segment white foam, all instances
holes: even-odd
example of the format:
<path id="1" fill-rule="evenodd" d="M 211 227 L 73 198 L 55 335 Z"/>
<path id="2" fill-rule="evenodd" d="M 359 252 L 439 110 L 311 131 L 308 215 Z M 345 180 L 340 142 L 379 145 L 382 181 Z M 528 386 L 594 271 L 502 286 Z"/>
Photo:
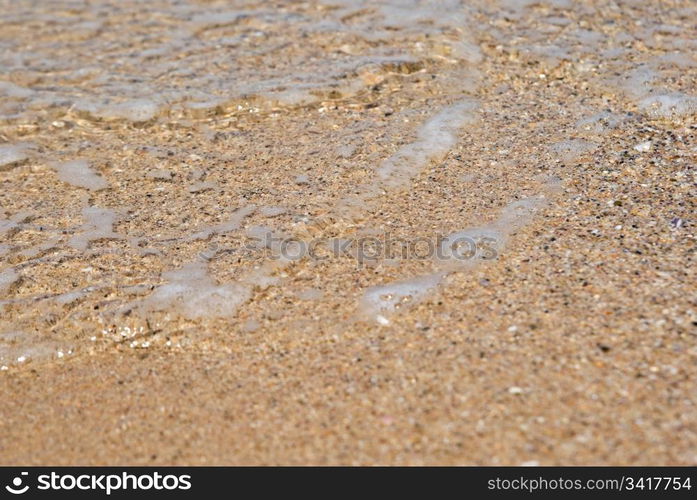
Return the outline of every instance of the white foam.
<path id="1" fill-rule="evenodd" d="M 629 97 L 635 99 L 639 98 L 648 94 L 652 91 L 652 84 L 661 76 L 651 67 L 644 64 L 633 69 L 616 79 L 620 89 Z"/>
<path id="2" fill-rule="evenodd" d="M 441 159 L 456 143 L 458 131 L 466 125 L 474 122 L 477 116 L 476 111 L 478 104 L 474 99 L 465 99 L 455 104 L 446 107 L 424 123 L 417 133 L 417 140 L 403 147 L 396 153 L 382 163 L 377 169 L 377 173 L 383 186 L 391 188 L 402 186 L 410 181 L 429 161 Z"/>
<path id="3" fill-rule="evenodd" d="M 440 253 L 437 258 L 439 267 L 451 269 L 476 265 L 481 259 L 488 259 L 495 258 L 505 242 L 505 232 L 497 227 L 493 226 L 488 226 L 468 228 L 450 234 L 442 240 L 440 247 Z"/>
<path id="4" fill-rule="evenodd" d="M 242 329 L 243 331 L 247 333 L 251 333 L 257 331 L 261 326 L 261 325 L 258 320 L 253 319 L 249 319 L 243 324 Z"/>
<path id="5" fill-rule="evenodd" d="M 450 44 L 451 50 L 451 55 L 456 58 L 460 59 L 472 64 L 477 64 L 481 63 L 483 59 L 483 55 L 480 47 L 474 43 L 464 40 L 460 40 Z"/>
<path id="6" fill-rule="evenodd" d="M 271 286 L 274 286 L 279 284 L 281 280 L 276 274 L 291 262 L 290 261 L 284 260 L 267 260 L 247 271 L 241 276 L 240 280 L 244 283 L 252 287 L 257 287 L 263 290 Z"/>
<path id="7" fill-rule="evenodd" d="M 666 94 L 655 95 L 642 99 L 638 104 L 639 109 L 653 118 L 673 119 L 691 117 L 697 114 L 697 97 L 690 96 L 678 93 Z"/>
<path id="8" fill-rule="evenodd" d="M 221 99 L 214 99 L 206 101 L 187 102 L 184 106 L 191 116 L 195 118 L 202 118 L 214 116 L 222 112 L 224 101 Z"/>
<path id="9" fill-rule="evenodd" d="M 297 259 L 293 258 L 301 256 L 300 242 L 289 238 L 282 233 L 266 226 L 252 226 L 247 229 L 246 233 L 248 238 L 256 242 L 257 248 L 266 248 L 270 251 L 274 259 L 280 263 L 287 263 Z"/>
<path id="10" fill-rule="evenodd" d="M 680 68 L 692 68 L 697 67 L 697 60 L 694 55 L 677 52 L 675 53 L 668 53 L 658 57 L 656 60 L 656 64 L 660 66 L 674 66 Z"/>
<path id="11" fill-rule="evenodd" d="M 0 219 L 0 235 L 3 235 L 11 232 L 18 228 L 18 224 L 15 222 L 11 220 L 5 219 Z"/>
<path id="12" fill-rule="evenodd" d="M 79 101 L 75 103 L 74 107 L 77 111 L 81 111 L 94 119 L 110 121 L 116 121 L 123 120 L 135 123 L 141 123 L 153 120 L 160 113 L 160 105 L 152 99 L 140 98 L 121 102 L 109 102 L 105 104 L 101 104 L 90 101 Z"/>
<path id="13" fill-rule="evenodd" d="M 406 309 L 416 304 L 425 298 L 435 290 L 441 282 L 444 276 L 441 272 L 407 280 L 394 282 L 383 285 L 371 287 L 366 290 L 359 305 L 360 312 L 375 319 L 384 318 Z"/>
<path id="14" fill-rule="evenodd" d="M 10 82 L 0 81 L 0 96 L 13 98 L 24 99 L 32 96 L 35 93 L 30 89 L 16 85 Z"/>
<path id="15" fill-rule="evenodd" d="M 283 207 L 275 206 L 267 206 L 260 208 L 259 212 L 261 216 L 266 217 L 276 217 L 287 213 L 287 209 Z"/>
<path id="16" fill-rule="evenodd" d="M 148 178 L 161 181 L 168 181 L 172 180 L 173 175 L 171 171 L 166 169 L 154 169 L 145 174 Z"/>
<path id="17" fill-rule="evenodd" d="M 82 214 L 86 221 L 81 228 L 83 232 L 72 237 L 67 243 L 74 248 L 81 250 L 86 250 L 91 242 L 106 239 L 122 239 L 123 237 L 113 231 L 113 225 L 117 218 L 117 214 L 111 210 L 92 206 L 83 209 Z"/>
<path id="18" fill-rule="evenodd" d="M 216 189 L 219 187 L 217 183 L 210 181 L 201 181 L 193 184 L 187 189 L 191 193 L 201 193 L 212 190 Z"/>
<path id="19" fill-rule="evenodd" d="M 136 99 L 102 108 L 101 115 L 107 119 L 111 118 L 122 119 L 134 122 L 144 122 L 152 120 L 159 113 L 159 105 L 155 101 L 147 99 Z"/>
<path id="20" fill-rule="evenodd" d="M 0 332 L 0 364 L 8 366 L 55 357 L 61 357 L 66 353 L 72 352 L 70 348 L 65 346 L 61 346 L 58 342 L 48 337 L 43 337 L 37 334 L 19 331 Z"/>
<path id="21" fill-rule="evenodd" d="M 460 101 L 444 108 L 425 122 L 418 130 L 416 140 L 402 147 L 394 154 L 382 162 L 376 170 L 378 177 L 358 187 L 355 194 L 349 196 L 339 202 L 338 207 L 341 211 L 349 210 L 365 210 L 368 203 L 386 192 L 407 186 L 416 175 L 432 161 L 440 161 L 456 143 L 460 129 L 467 125 L 475 122 L 477 118 L 478 101 L 471 98 L 465 98 Z"/>
<path id="22" fill-rule="evenodd" d="M 58 304 L 63 305 L 71 304 L 88 295 L 90 291 L 95 290 L 91 286 L 85 289 L 81 289 L 77 290 L 56 295 L 51 299 Z"/>
<path id="23" fill-rule="evenodd" d="M 388 28 L 404 30 L 424 28 L 430 25 L 446 27 L 459 27 L 464 26 L 467 20 L 459 0 L 439 0 L 435 2 L 424 2 L 416 0 L 403 0 L 380 3 L 367 1 L 367 5 L 374 5 L 379 8 L 384 18 L 383 25 Z"/>
<path id="24" fill-rule="evenodd" d="M 347 159 L 352 157 L 355 153 L 356 149 L 357 149 L 355 145 L 349 144 L 345 144 L 340 146 L 336 150 L 336 155 L 341 158 Z"/>
<path id="25" fill-rule="evenodd" d="M 658 88 L 655 84 L 662 75 L 657 71 L 663 66 L 691 67 L 695 61 L 690 57 L 684 57 L 676 52 L 655 58 L 648 63 L 641 64 L 619 79 L 619 87 L 631 100 L 635 102 L 639 111 L 655 119 L 679 120 L 697 115 L 697 97 L 677 92 L 673 92 Z"/>
<path id="26" fill-rule="evenodd" d="M 256 12 L 234 11 L 229 11 L 225 12 L 206 12 L 194 15 L 191 21 L 195 31 L 200 32 L 201 30 L 205 30 L 232 25 L 237 23 L 242 19 L 249 17 L 251 15 L 256 14 Z"/>
<path id="27" fill-rule="evenodd" d="M 6 43 L 0 62 L 8 75 L 18 74 L 18 82 L 0 81 L 0 95 L 13 102 L 0 106 L 0 115 L 13 120 L 46 112 L 52 119 L 73 111 L 94 120 L 123 120 L 136 123 L 150 122 L 161 116 L 179 119 L 179 112 L 197 119 L 217 114 L 233 102 L 238 103 L 252 95 L 265 104 L 298 105 L 354 94 L 366 87 L 355 70 L 368 59 L 395 57 L 397 52 L 418 54 L 422 61 L 432 47 L 424 38 L 433 35 L 438 47 L 452 43 L 452 55 L 461 60 L 478 61 L 482 55 L 473 44 L 452 41 L 467 32 L 469 7 L 459 0 L 374 2 L 367 0 L 350 0 L 337 9 L 326 8 L 327 2 L 318 2 L 317 8 L 296 12 L 278 8 L 256 9 L 244 1 L 228 7 L 176 2 L 168 6 L 166 16 L 149 16 L 151 33 L 141 40 L 142 50 L 133 50 L 132 44 L 120 43 L 100 35 L 105 21 L 94 18 L 105 13 L 88 9 L 71 13 L 71 23 L 56 22 L 50 6 L 34 5 L 34 20 L 50 20 L 57 36 L 71 42 L 73 58 L 58 57 L 54 44 Z M 288 30 L 294 36 L 318 33 L 329 33 L 347 41 L 348 50 L 330 50 L 321 54 L 308 52 L 296 60 L 285 56 L 286 49 L 274 35 Z M 277 64 L 249 64 L 278 51 Z M 382 68 L 383 72 L 402 72 L 402 68 Z M 353 43 L 355 39 L 369 41 L 369 46 Z M 32 78 L 21 78 L 30 67 Z M 210 37 L 206 30 L 221 31 Z"/>
<path id="28" fill-rule="evenodd" d="M 57 236 L 48 239 L 48 240 L 23 250 L 19 253 L 23 258 L 28 259 L 32 259 L 37 257 L 46 252 L 54 249 L 58 244 L 61 240 L 61 237 Z"/>
<path id="29" fill-rule="evenodd" d="M 266 226 L 252 226 L 247 229 L 246 234 L 251 241 L 250 243 L 260 249 L 268 249 L 272 257 L 266 259 L 244 272 L 240 277 L 240 281 L 254 287 L 265 289 L 282 281 L 278 273 L 303 257 L 302 247 L 303 243 L 289 238 L 283 233 Z"/>
<path id="30" fill-rule="evenodd" d="M 497 258 L 506 243 L 509 236 L 528 222 L 534 214 L 547 201 L 542 197 L 532 197 L 513 202 L 505 206 L 497 220 L 487 225 L 460 230 L 450 234 L 442 241 L 440 251 L 434 261 L 436 272 L 420 277 L 369 288 L 365 292 L 359 304 L 359 314 L 384 325 L 388 324 L 391 316 L 405 311 L 435 292 L 438 287 L 450 272 L 474 268 L 484 262 Z"/>
<path id="31" fill-rule="evenodd" d="M 502 211 L 500 216 L 494 224 L 496 228 L 506 234 L 509 234 L 517 230 L 529 222 L 535 212 L 547 203 L 546 197 L 541 196 L 539 197 L 532 197 L 526 198 L 509 203 Z M 552 179 L 547 182 L 546 189 L 551 190 L 556 188 L 558 183 L 556 179 Z"/>
<path id="32" fill-rule="evenodd" d="M 57 172 L 59 179 L 74 186 L 80 187 L 95 191 L 107 188 L 108 184 L 106 180 L 92 170 L 87 160 L 76 160 L 54 165 L 54 167 Z"/>
<path id="33" fill-rule="evenodd" d="M 563 161 L 566 162 L 575 160 L 581 156 L 596 149 L 597 145 L 592 142 L 580 139 L 570 139 L 568 140 L 560 141 L 550 146 L 551 152 L 557 156 Z"/>
<path id="34" fill-rule="evenodd" d="M 441 243 L 441 250 L 436 259 L 436 266 L 441 269 L 454 270 L 459 270 L 479 265 L 483 261 L 497 258 L 505 245 L 510 235 L 530 221 L 536 211 L 547 202 L 543 197 L 532 197 L 512 202 L 503 208 L 498 218 L 490 224 L 457 231 L 448 235 Z"/>
<path id="35" fill-rule="evenodd" d="M 188 319 L 195 320 L 231 317 L 236 313 L 238 307 L 248 300 L 251 295 L 250 287 L 236 283 L 219 285 L 208 275 L 206 265 L 201 262 L 191 262 L 176 270 L 164 273 L 162 277 L 170 282 L 156 288 L 154 292 L 142 302 L 142 310 L 147 311 L 161 311 Z"/>
<path id="36" fill-rule="evenodd" d="M 214 226 L 203 229 L 195 233 L 188 238 L 190 240 L 204 240 L 209 238 L 215 234 L 223 234 L 238 230 L 241 226 L 244 219 L 254 213 L 255 209 L 255 205 L 250 205 L 248 206 L 242 207 L 234 212 L 228 221 Z"/>
<path id="37" fill-rule="evenodd" d="M 0 272 L 0 293 L 5 293 L 20 279 L 20 275 L 12 268 L 8 268 Z"/>
<path id="38" fill-rule="evenodd" d="M 320 300 L 324 296 L 324 292 L 322 290 L 315 288 L 309 288 L 297 292 L 296 295 L 300 300 L 304 300 L 309 301 Z"/>
<path id="39" fill-rule="evenodd" d="M 628 119 L 626 116 L 617 114 L 607 111 L 602 111 L 592 115 L 581 119 L 576 122 L 576 127 L 581 130 L 596 133 L 601 133 L 616 128 Z"/>
<path id="40" fill-rule="evenodd" d="M 0 171 L 8 170 L 17 166 L 24 162 L 28 159 L 28 155 L 25 152 L 26 146 L 20 145 L 2 145 L 0 148 Z"/>

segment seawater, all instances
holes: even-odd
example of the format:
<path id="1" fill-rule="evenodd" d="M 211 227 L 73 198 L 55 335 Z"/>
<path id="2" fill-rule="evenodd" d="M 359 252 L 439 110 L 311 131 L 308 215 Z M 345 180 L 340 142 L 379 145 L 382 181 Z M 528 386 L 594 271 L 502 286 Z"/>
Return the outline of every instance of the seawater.
<path id="1" fill-rule="evenodd" d="M 140 337 L 173 325 L 236 325 L 240 312 L 283 282 L 296 263 L 290 259 L 252 259 L 240 252 L 246 237 L 263 241 L 266 236 L 326 231 L 302 206 L 319 203 L 323 177 L 339 162 L 356 162 L 367 173 L 348 188 L 321 199 L 321 210 L 341 220 L 343 230 L 352 231 L 389 196 L 407 196 L 417 179 L 433 164 L 440 164 L 457 145 L 474 138 L 490 105 L 478 95 L 496 84 L 484 72 L 490 51 L 509 51 L 512 59 L 540 64 L 540 83 L 560 67 L 584 78 L 589 88 L 615 96 L 622 105 L 611 110 L 576 105 L 568 138 L 547 144 L 539 158 L 570 166 L 601 147 L 603 135 L 640 116 L 672 123 L 690 122 L 697 113 L 695 89 L 680 83 L 683 70 L 696 67 L 697 42 L 679 27 L 697 15 L 697 7 L 689 3 L 662 19 L 646 19 L 608 34 L 580 20 L 592 13 L 592 4 L 561 0 L 488 2 L 443 0 L 276 2 L 114 1 L 5 2 L 0 17 L 0 179 L 2 183 L 0 222 L 0 366 L 7 368 L 34 360 L 60 358 L 81 350 L 127 340 L 143 347 Z M 354 121 L 336 132 L 342 143 L 322 166 L 303 169 L 295 153 L 305 147 L 305 159 L 325 147 L 313 129 L 316 118 L 308 118 L 306 140 L 284 150 L 284 167 L 266 172 L 263 155 L 249 159 L 261 181 L 228 193 L 242 176 L 243 140 L 271 142 L 263 127 L 273 127 L 273 118 L 291 113 L 324 114 L 339 102 Z M 484 264 L 478 260 L 461 266 L 430 262 L 421 273 L 366 286 L 356 292 L 359 317 L 389 328 L 392 318 L 437 294 L 450 274 Z M 551 202 L 553 187 L 540 182 L 539 191 L 519 200 L 512 192 L 505 204 L 481 215 L 482 224 L 450 226 L 450 237 L 493 238 L 502 253 L 513 235 Z M 356 110 L 377 109 L 390 120 L 371 145 L 356 140 L 372 126 Z M 399 109 L 383 109 L 370 97 L 379 90 L 403 97 Z M 36 174 L 52 180 L 23 200 L 24 187 Z M 308 301 L 328 300 L 327 291 L 312 288 L 297 295 Z M 292 204 L 280 205 L 273 190 L 297 193 Z M 259 116 L 260 128 L 241 127 L 239 115 Z M 215 266 L 234 251 L 240 255 L 224 273 Z M 616 2 L 609 9 L 626 9 L 630 18 L 634 2 Z M 143 210 L 145 198 L 161 200 L 155 209 Z M 512 116 L 522 128 L 531 125 L 529 116 Z M 209 165 L 234 163 L 238 163 L 221 173 Z M 216 147 L 221 136 L 231 142 Z M 60 272 L 71 265 L 68 278 Z"/>

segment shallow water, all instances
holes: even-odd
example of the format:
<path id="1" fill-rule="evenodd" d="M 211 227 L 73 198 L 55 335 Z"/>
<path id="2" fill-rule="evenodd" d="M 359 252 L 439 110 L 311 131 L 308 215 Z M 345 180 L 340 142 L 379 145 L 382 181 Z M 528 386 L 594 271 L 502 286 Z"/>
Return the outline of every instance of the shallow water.
<path id="1" fill-rule="evenodd" d="M 683 70 L 696 66 L 697 43 L 685 25 L 697 13 L 693 3 L 641 24 L 610 22 L 618 9 L 632 9 L 632 2 L 609 5 L 606 23 L 591 25 L 594 3 L 505 1 L 493 6 L 486 2 L 440 1 L 364 1 L 282 2 L 273 8 L 262 2 L 155 2 L 5 2 L 0 21 L 0 173 L 3 186 L 0 220 L 0 328 L 4 367 L 61 351 L 62 355 L 94 345 L 95 331 L 106 331 L 104 347 L 128 329 L 129 337 L 139 335 L 152 318 L 166 332 L 188 332 L 192 324 L 214 332 L 237 327 L 240 314 L 268 314 L 263 301 L 282 291 L 307 262 L 279 256 L 282 244 L 250 245 L 270 238 L 352 237 L 367 224 L 385 231 L 399 214 L 384 215 L 427 185 L 428 176 L 443 175 L 452 191 L 462 188 L 464 172 L 449 174 L 456 155 L 489 134 L 477 157 L 457 159 L 462 163 L 487 158 L 497 199 L 471 213 L 451 209 L 459 200 L 439 194 L 422 195 L 408 210 L 432 215 L 410 219 L 414 233 L 426 231 L 441 211 L 451 210 L 437 221 L 449 238 L 494 239 L 495 259 L 504 254 L 516 233 L 555 200 L 549 185 L 534 180 L 539 168 L 569 168 L 601 149 L 605 134 L 622 128 L 639 116 L 683 126 L 697 115 L 694 77 Z M 524 158 L 534 166 L 514 180 L 496 169 L 516 143 L 487 125 L 487 114 L 498 105 L 493 89 L 507 90 L 512 78 L 492 79 L 491 53 L 507 52 L 509 64 L 537 64 L 537 86 L 572 76 L 583 82 L 558 114 L 568 127 Z M 350 296 L 350 307 L 388 327 L 388 317 L 436 295 L 448 273 L 467 272 L 483 259 L 463 263 L 417 262 L 375 279 L 366 268 L 356 280 L 347 272 L 323 277 L 296 296 L 320 306 L 330 302 L 337 288 Z M 510 111 L 506 120 L 522 130 L 544 122 L 532 104 L 521 113 Z M 42 322 L 46 310 L 62 321 Z"/>

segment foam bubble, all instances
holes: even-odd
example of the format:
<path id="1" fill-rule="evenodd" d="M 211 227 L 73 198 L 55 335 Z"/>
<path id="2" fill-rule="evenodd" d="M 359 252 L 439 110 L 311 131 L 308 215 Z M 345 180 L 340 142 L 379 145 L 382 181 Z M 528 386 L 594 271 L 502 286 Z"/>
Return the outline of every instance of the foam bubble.
<path id="1" fill-rule="evenodd" d="M 240 228 L 244 219 L 253 214 L 256 209 L 254 205 L 238 208 L 226 222 L 200 230 L 189 237 L 188 240 L 204 240 L 209 238 L 215 234 L 222 234 L 234 231 Z"/>
<path id="2" fill-rule="evenodd" d="M 323 291 L 319 289 L 315 288 L 309 288 L 297 292 L 296 295 L 300 300 L 312 301 L 316 300 L 320 300 L 324 295 Z"/>
<path id="3" fill-rule="evenodd" d="M 62 357 L 65 353 L 69 353 L 71 349 L 65 346 L 61 346 L 58 342 L 50 338 L 22 331 L 9 331 L 0 333 L 0 364 L 8 366 L 55 357 Z"/>
<path id="4" fill-rule="evenodd" d="M 673 119 L 691 117 L 697 114 L 697 98 L 683 94 L 677 93 L 667 94 L 655 95 L 642 99 L 638 104 L 639 109 L 653 118 Z"/>
<path id="5" fill-rule="evenodd" d="M 450 44 L 451 54 L 454 58 L 460 59 L 472 64 L 479 64 L 483 59 L 483 55 L 479 46 L 471 42 L 464 40 L 459 40 Z"/>
<path id="6" fill-rule="evenodd" d="M 28 156 L 25 152 L 26 147 L 21 145 L 2 145 L 0 148 L 0 171 L 8 170 L 17 166 L 25 162 L 28 158 Z"/>
<path id="7" fill-rule="evenodd" d="M 444 275 L 440 273 L 436 273 L 412 279 L 390 283 L 369 288 L 365 291 L 360 303 L 359 308 L 362 313 L 374 318 L 388 316 L 414 305 L 428 296 L 441 282 Z"/>
<path id="8" fill-rule="evenodd" d="M 287 209 L 283 207 L 273 206 L 262 207 L 259 211 L 260 215 L 264 217 L 276 217 L 287 213 Z"/>
<path id="9" fill-rule="evenodd" d="M 82 214 L 86 221 L 82 228 L 83 233 L 75 235 L 69 240 L 68 244 L 74 248 L 81 250 L 86 250 L 91 242 L 106 239 L 122 239 L 123 237 L 113 231 L 113 224 L 115 223 L 117 216 L 112 210 L 91 206 L 83 209 Z"/>
<path id="10" fill-rule="evenodd" d="M 248 300 L 251 295 L 250 287 L 235 283 L 219 285 L 208 275 L 206 265 L 201 262 L 191 262 L 176 270 L 164 273 L 162 277 L 170 282 L 156 288 L 154 292 L 142 302 L 142 310 L 147 311 L 162 311 L 193 320 L 220 318 L 233 316 L 236 312 L 238 307 Z"/>
<path id="11" fill-rule="evenodd" d="M 494 222 L 483 226 L 468 228 L 454 232 L 443 239 L 434 266 L 438 271 L 428 275 L 369 288 L 364 293 L 359 305 L 359 314 L 384 325 L 389 324 L 389 316 L 405 311 L 434 292 L 450 272 L 473 268 L 488 260 L 497 258 L 510 235 L 529 221 L 535 211 L 545 203 L 545 199 L 541 197 L 531 197 L 509 203 Z"/>
<path id="12" fill-rule="evenodd" d="M 377 197 L 384 191 L 396 190 L 405 186 L 431 161 L 442 159 L 457 141 L 457 134 L 461 128 L 476 121 L 477 117 L 478 102 L 471 98 L 466 98 L 456 103 L 446 107 L 426 121 L 418 130 L 416 140 L 402 147 L 394 154 L 381 163 L 376 170 L 378 177 L 358 187 L 357 194 L 350 196 L 339 202 L 339 209 L 357 209 L 364 210 L 367 202 Z"/>
<path id="13" fill-rule="evenodd" d="M 576 122 L 576 127 L 580 130 L 596 133 L 601 133 L 616 128 L 628 119 L 626 115 L 617 114 L 607 111 L 602 111 L 593 115 L 583 118 Z"/>
<path id="14" fill-rule="evenodd" d="M 30 89 L 16 85 L 10 82 L 0 81 L 0 95 L 6 97 L 22 99 L 28 98 L 34 95 L 34 92 Z"/>
<path id="15" fill-rule="evenodd" d="M 226 12 L 206 12 L 194 15 L 191 21 L 195 31 L 199 32 L 203 30 L 232 25 L 237 23 L 242 19 L 247 18 L 257 13 L 251 11 L 247 12 L 243 11 L 228 11 Z"/>
<path id="16" fill-rule="evenodd" d="M 424 123 L 417 133 L 417 140 L 405 146 L 378 167 L 377 173 L 383 185 L 392 188 L 402 186 L 412 178 L 431 160 L 436 160 L 443 157 L 457 141 L 457 134 L 460 128 L 475 121 L 478 104 L 474 99 L 465 99 L 453 105 L 446 107 Z"/>
<path id="17" fill-rule="evenodd" d="M 659 79 L 659 74 L 652 68 L 646 65 L 642 65 L 633 69 L 621 77 L 620 82 L 620 87 L 624 92 L 624 93 L 633 98 L 644 96 L 651 92 L 653 83 Z"/>
<path id="18" fill-rule="evenodd" d="M 572 161 L 583 155 L 596 149 L 597 145 L 589 141 L 578 139 L 570 139 L 568 140 L 560 141 L 550 146 L 551 152 L 560 158 L 562 161 L 567 162 Z"/>
<path id="19" fill-rule="evenodd" d="M 20 278 L 19 274 L 12 268 L 8 268 L 0 272 L 0 293 L 4 293 L 8 291 Z"/>
<path id="20" fill-rule="evenodd" d="M 102 104 L 90 101 L 79 101 L 75 103 L 74 108 L 92 118 L 97 120 L 116 121 L 123 120 L 135 123 L 144 123 L 152 120 L 160 113 L 160 105 L 156 102 L 152 100 L 144 98 L 139 98 L 121 102 L 109 102 Z"/>
<path id="21" fill-rule="evenodd" d="M 104 189 L 108 187 L 107 181 L 102 177 L 94 172 L 91 168 L 88 160 L 76 160 L 55 165 L 53 166 L 57 172 L 59 179 L 74 186 L 81 187 L 94 191 Z"/>
<path id="22" fill-rule="evenodd" d="M 0 219 L 0 235 L 5 235 L 3 234 L 9 233 L 13 231 L 18 227 L 17 223 L 11 220 L 5 219 Z"/>
<path id="23" fill-rule="evenodd" d="M 440 255 L 442 260 L 438 265 L 448 268 L 459 268 L 474 265 L 481 259 L 494 258 L 505 241 L 505 232 L 493 226 L 484 226 L 464 229 L 450 234 L 441 241 Z"/>

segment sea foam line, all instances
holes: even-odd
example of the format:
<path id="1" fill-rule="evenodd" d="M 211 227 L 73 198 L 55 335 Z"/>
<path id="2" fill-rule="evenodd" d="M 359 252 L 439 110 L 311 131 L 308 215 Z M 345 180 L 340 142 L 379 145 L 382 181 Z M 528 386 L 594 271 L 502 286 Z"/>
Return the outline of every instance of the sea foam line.
<path id="1" fill-rule="evenodd" d="M 349 215 L 357 215 L 358 211 L 365 212 L 375 199 L 393 191 L 407 187 L 416 176 L 432 161 L 442 161 L 445 156 L 456 143 L 459 131 L 466 126 L 475 123 L 478 117 L 477 112 L 479 104 L 476 99 L 468 97 L 444 108 L 425 122 L 418 130 L 416 140 L 402 147 L 395 153 L 381 163 L 376 170 L 377 177 L 359 187 L 356 193 L 345 198 L 337 205 L 340 210 L 348 210 Z"/>
<path id="2" fill-rule="evenodd" d="M 435 293 L 452 272 L 473 269 L 488 261 L 481 258 L 463 260 L 449 259 L 434 263 L 435 271 L 429 274 L 404 280 L 399 280 L 368 288 L 361 297 L 358 308 L 359 317 L 377 322 L 382 325 L 389 325 L 391 317 L 404 312 Z M 483 226 L 468 228 L 451 233 L 443 242 L 444 252 L 453 251 L 449 244 L 465 237 L 476 242 L 487 237 L 495 246 L 496 255 L 503 248 L 511 234 L 529 222 L 536 211 L 546 204 L 548 200 L 543 196 L 518 200 L 507 205 L 495 221 Z"/>

